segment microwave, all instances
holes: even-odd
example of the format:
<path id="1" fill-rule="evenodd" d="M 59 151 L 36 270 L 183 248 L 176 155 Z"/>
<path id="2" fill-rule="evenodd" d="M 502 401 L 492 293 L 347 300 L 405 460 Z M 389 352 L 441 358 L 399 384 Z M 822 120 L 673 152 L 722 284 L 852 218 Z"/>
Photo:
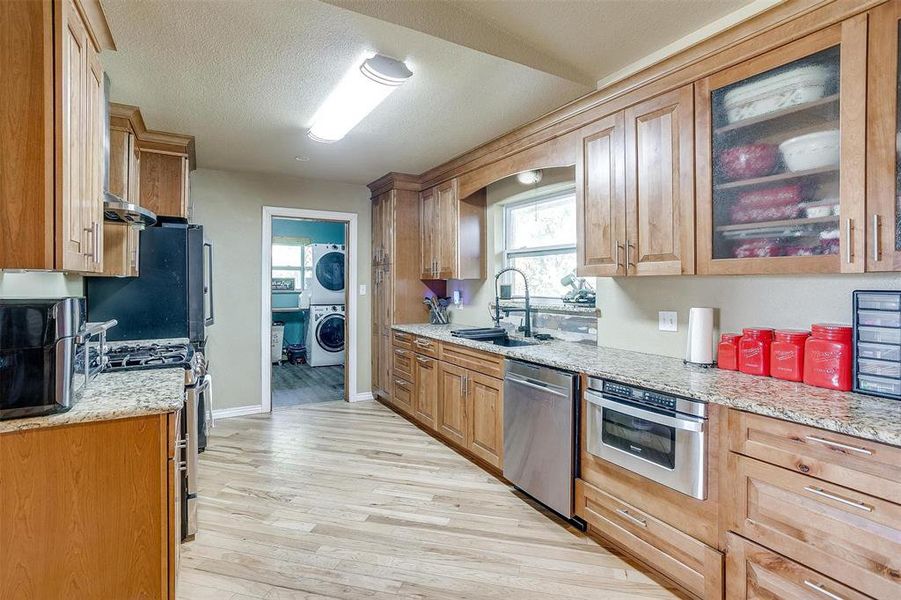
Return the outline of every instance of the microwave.
<path id="1" fill-rule="evenodd" d="M 85 361 L 84 350 L 79 357 L 77 338 L 84 329 L 86 313 L 84 298 L 71 297 L 51 299 L 0 299 L 0 419 L 9 419 L 39 416 L 66 411 L 71 407 L 79 384 L 76 375 L 79 360 Z"/>

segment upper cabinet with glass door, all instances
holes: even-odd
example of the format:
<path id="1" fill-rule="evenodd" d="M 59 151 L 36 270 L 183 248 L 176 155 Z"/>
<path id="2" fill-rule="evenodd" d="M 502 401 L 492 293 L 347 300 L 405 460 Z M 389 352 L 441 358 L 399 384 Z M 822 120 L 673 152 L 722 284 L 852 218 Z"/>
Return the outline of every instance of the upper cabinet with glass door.
<path id="1" fill-rule="evenodd" d="M 891 1 L 872 10 L 869 26 L 867 176 L 867 246 L 866 265 L 868 271 L 901 271 L 901 42 L 901 1 Z"/>
<path id="2" fill-rule="evenodd" d="M 698 206 L 698 273 L 725 274 L 863 271 L 866 98 L 866 19 L 861 17 L 833 26 L 701 80 L 696 86 Z"/>

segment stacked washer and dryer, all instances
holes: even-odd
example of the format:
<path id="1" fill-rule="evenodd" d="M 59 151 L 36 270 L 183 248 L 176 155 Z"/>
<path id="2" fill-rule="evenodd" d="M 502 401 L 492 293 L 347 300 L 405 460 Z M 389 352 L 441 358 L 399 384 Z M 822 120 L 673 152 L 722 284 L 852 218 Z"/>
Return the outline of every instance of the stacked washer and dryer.
<path id="1" fill-rule="evenodd" d="M 317 244 L 312 244 L 312 283 L 310 293 L 310 314 L 307 330 L 306 343 L 308 364 L 313 367 L 345 364 L 345 269 L 346 253 L 344 244 Z"/>

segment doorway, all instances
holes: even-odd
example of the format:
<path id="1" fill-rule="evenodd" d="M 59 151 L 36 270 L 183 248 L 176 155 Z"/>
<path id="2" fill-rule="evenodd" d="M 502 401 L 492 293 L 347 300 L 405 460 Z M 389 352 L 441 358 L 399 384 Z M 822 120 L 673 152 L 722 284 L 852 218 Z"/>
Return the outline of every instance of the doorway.
<path id="1" fill-rule="evenodd" d="M 354 372 L 355 358 L 356 302 L 348 291 L 355 288 L 355 269 L 351 268 L 356 242 L 356 214 L 265 207 L 263 241 L 263 378 L 262 400 L 264 412 L 308 404 L 353 398 L 356 394 Z"/>

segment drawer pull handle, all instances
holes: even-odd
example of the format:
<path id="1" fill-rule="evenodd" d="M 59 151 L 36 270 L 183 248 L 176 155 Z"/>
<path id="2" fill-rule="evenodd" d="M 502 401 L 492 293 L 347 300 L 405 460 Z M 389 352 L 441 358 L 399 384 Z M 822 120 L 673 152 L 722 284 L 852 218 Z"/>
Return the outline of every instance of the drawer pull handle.
<path id="1" fill-rule="evenodd" d="M 426 359 L 422 357 L 417 356 L 416 358 L 418 363 L 429 368 L 431 368 L 432 364 L 431 366 L 432 361 L 428 359 Z"/>
<path id="2" fill-rule="evenodd" d="M 853 507 L 868 512 L 872 512 L 873 508 L 870 506 L 861 502 L 849 499 L 827 492 L 821 488 L 813 486 L 805 486 L 804 490 L 813 494 Z"/>
<path id="3" fill-rule="evenodd" d="M 859 453 L 865 455 L 873 455 L 872 451 L 865 448 L 849 445 L 819 437 L 817 436 L 809 435 L 804 437 L 809 441 L 841 449 Z"/>
<path id="4" fill-rule="evenodd" d="M 407 355 L 407 351 L 399 349 L 395 349 L 394 351 L 396 355 L 401 356 L 405 356 Z"/>
<path id="5" fill-rule="evenodd" d="M 845 598 L 834 593 L 830 591 L 823 586 L 814 582 L 805 579 L 803 582 L 805 586 L 810 588 L 833 600 L 845 600 Z"/>
<path id="6" fill-rule="evenodd" d="M 647 521 L 636 517 L 629 513 L 629 511 L 625 509 L 616 509 L 616 512 L 630 521 L 642 527 L 647 527 Z"/>
<path id="7" fill-rule="evenodd" d="M 395 384 L 404 389 L 408 389 L 407 383 L 401 380 L 397 379 L 395 380 Z"/>
<path id="8" fill-rule="evenodd" d="M 427 348 L 431 347 L 431 342 L 419 339 L 415 342 L 417 346 Z"/>

